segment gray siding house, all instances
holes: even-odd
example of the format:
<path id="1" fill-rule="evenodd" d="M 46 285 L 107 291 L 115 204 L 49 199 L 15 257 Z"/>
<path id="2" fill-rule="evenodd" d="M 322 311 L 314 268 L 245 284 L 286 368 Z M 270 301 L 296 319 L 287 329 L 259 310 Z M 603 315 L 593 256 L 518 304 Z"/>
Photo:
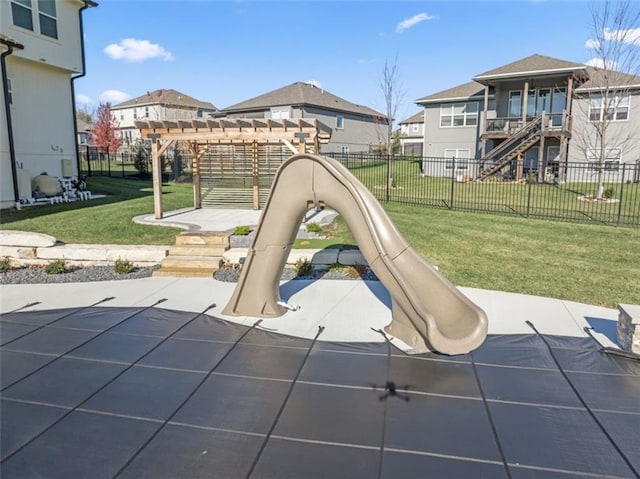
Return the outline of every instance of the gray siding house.
<path id="1" fill-rule="evenodd" d="M 322 153 L 344 153 L 367 152 L 384 141 L 386 121 L 383 114 L 365 106 L 354 104 L 312 84 L 301 82 L 297 82 L 223 109 L 218 113 L 228 117 L 239 118 L 264 118 L 281 119 L 314 118 L 331 130 L 331 139 L 329 143 L 322 146 Z"/>
<path id="2" fill-rule="evenodd" d="M 617 171 L 623 163 L 636 164 L 640 156 L 640 116 L 640 78 L 611 71 L 604 72 L 592 67 L 536 54 L 475 76 L 471 82 L 418 99 L 416 103 L 425 109 L 424 153 L 426 157 L 456 158 L 456 168 L 463 170 L 472 178 L 483 178 L 493 175 L 517 179 L 531 174 L 541 181 L 548 172 L 563 181 L 572 179 L 571 163 L 597 163 L 599 151 L 606 151 L 606 162 L 608 170 Z M 435 166 L 426 159 L 422 169 L 426 175 L 450 175 L 450 167 Z M 468 171 L 465 164 L 467 158 L 478 159 L 476 171 Z M 597 135 L 594 131 L 605 123 L 607 127 L 607 135 Z M 599 143 L 604 136 L 606 144 L 604 150 Z"/>
<path id="3" fill-rule="evenodd" d="M 403 155 L 410 155 L 423 156 L 424 132 L 424 111 L 420 111 L 404 120 L 399 123 L 399 131 L 400 153 Z"/>

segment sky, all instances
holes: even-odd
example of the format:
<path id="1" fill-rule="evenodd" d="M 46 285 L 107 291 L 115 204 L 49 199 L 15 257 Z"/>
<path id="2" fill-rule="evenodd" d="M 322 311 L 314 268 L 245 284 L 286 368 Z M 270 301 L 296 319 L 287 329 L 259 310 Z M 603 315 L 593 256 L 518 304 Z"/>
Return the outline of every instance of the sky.
<path id="1" fill-rule="evenodd" d="M 84 11 L 86 76 L 76 81 L 76 102 L 79 108 L 92 111 L 102 102 L 119 103 L 157 89 L 173 89 L 222 109 L 298 81 L 311 82 L 346 100 L 384 112 L 386 108 L 380 81 L 385 63 L 397 66 L 397 90 L 402 94 L 395 120 L 403 120 L 419 111 L 416 99 L 471 81 L 474 76 L 536 53 L 572 62 L 589 63 L 595 53 L 589 47 L 593 34 L 593 8 L 603 4 L 584 0 L 420 1 L 365 1 L 291 0 L 287 1 L 209 0 L 97 0 L 100 6 Z"/>

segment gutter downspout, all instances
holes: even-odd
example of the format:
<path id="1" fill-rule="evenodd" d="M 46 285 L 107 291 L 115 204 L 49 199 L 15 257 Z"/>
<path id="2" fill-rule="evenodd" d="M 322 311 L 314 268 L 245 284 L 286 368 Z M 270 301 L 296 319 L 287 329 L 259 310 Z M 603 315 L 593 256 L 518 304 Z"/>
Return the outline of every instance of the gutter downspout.
<path id="1" fill-rule="evenodd" d="M 2 73 L 2 79 L 4 100 L 6 119 L 9 147 L 10 159 L 15 202 L 18 204 L 20 199 L 18 188 L 17 169 L 12 123 L 11 108 L 9 94 L 7 70 L 6 62 L 5 58 L 13 53 L 14 48 L 20 50 L 25 49 L 23 45 L 4 37 L 0 37 L 0 44 L 6 46 L 8 50 L 0 54 L 0 65 Z"/>
<path id="2" fill-rule="evenodd" d="M 91 0 L 84 0 L 84 5 L 78 10 L 79 20 L 79 28 L 81 47 L 81 58 L 82 72 L 79 74 L 71 77 L 70 84 L 72 99 L 72 107 L 73 127 L 74 135 L 73 140 L 75 147 L 76 164 L 78 177 L 81 177 L 81 171 L 80 152 L 78 142 L 78 133 L 76 117 L 77 111 L 75 101 L 75 81 L 85 76 L 86 74 L 85 50 L 84 43 L 83 16 L 83 11 L 91 7 L 96 7 L 99 5 Z"/>

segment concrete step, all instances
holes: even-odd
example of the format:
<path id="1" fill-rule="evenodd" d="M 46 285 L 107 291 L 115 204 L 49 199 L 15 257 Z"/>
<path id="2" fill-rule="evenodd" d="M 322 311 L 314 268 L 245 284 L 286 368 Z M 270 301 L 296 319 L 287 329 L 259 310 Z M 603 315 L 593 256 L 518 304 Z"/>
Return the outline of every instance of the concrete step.
<path id="1" fill-rule="evenodd" d="M 226 250 L 228 249 L 221 245 L 196 245 L 182 244 L 168 247 L 168 256 L 202 256 L 221 257 Z"/>
<path id="2" fill-rule="evenodd" d="M 219 268 L 222 258 L 219 256 L 215 257 L 209 256 L 168 256 L 162 260 L 160 269 L 175 268 L 185 268 L 197 270 L 197 269 L 208 270 L 216 270 Z"/>
<path id="3" fill-rule="evenodd" d="M 199 245 L 220 246 L 226 249 L 229 247 L 229 233 L 220 232 L 197 231 L 199 232 L 184 232 L 176 237 L 176 245 Z"/>
<path id="4" fill-rule="evenodd" d="M 162 267 L 161 269 L 155 270 L 152 274 L 153 277 L 166 277 L 170 276 L 177 277 L 212 277 L 213 273 L 217 270 L 217 268 L 212 270 L 207 269 L 179 267 L 166 268 Z"/>

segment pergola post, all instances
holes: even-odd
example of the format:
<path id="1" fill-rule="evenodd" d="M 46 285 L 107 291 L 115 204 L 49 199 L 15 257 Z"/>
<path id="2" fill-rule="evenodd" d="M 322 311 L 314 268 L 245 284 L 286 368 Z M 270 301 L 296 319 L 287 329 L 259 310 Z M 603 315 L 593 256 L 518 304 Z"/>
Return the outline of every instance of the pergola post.
<path id="1" fill-rule="evenodd" d="M 158 142 L 159 134 L 150 134 L 147 136 L 151 141 L 152 163 L 152 178 L 153 186 L 154 208 L 154 215 L 155 219 L 162 219 L 163 215 L 162 204 L 162 177 L 160 155 L 158 151 Z"/>
<path id="2" fill-rule="evenodd" d="M 253 209 L 260 209 L 259 186 L 259 147 L 258 142 L 254 140 L 252 143 L 252 177 L 253 199 Z"/>

